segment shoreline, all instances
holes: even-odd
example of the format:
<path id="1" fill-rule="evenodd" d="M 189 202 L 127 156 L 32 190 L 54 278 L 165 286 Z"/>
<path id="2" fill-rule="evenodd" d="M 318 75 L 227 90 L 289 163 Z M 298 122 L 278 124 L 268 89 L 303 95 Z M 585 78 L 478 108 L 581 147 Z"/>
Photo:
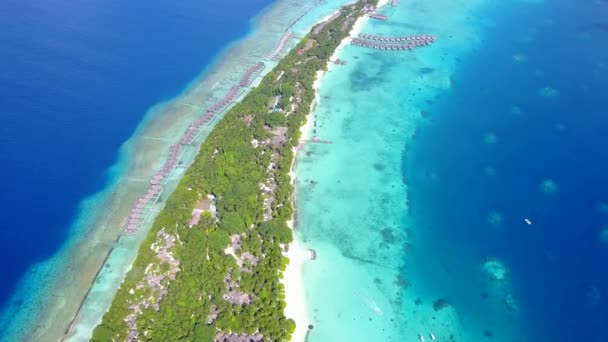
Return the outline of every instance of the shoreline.
<path id="1" fill-rule="evenodd" d="M 398 340 L 418 340 L 421 333 L 430 341 L 428 333 L 435 333 L 439 340 L 453 333 L 459 341 L 464 334 L 456 312 L 446 310 L 440 316 L 430 304 L 439 295 L 427 294 L 428 287 L 418 287 L 418 277 L 404 270 L 400 261 L 406 260 L 407 250 L 399 247 L 410 245 L 407 201 L 407 184 L 399 183 L 401 167 L 400 160 L 404 147 L 408 148 L 426 99 L 447 88 L 442 80 L 449 79 L 451 62 L 444 62 L 440 51 L 427 49 L 411 54 L 368 53 L 351 48 L 343 50 L 350 41 L 344 39 L 330 57 L 332 61 L 339 57 L 348 61 L 346 66 L 329 66 L 327 71 L 318 73 L 315 85 L 316 108 L 303 127 L 303 134 L 333 141 L 331 148 L 306 149 L 300 160 L 299 185 L 299 237 L 320 254 L 316 263 L 305 268 L 307 302 L 311 323 L 316 325 L 308 340 Z M 357 20 L 350 33 L 351 38 L 361 32 L 394 36 L 411 33 L 401 26 L 385 27 L 382 22 Z M 410 18 L 418 13 L 414 10 L 396 14 L 397 24 L 423 25 Z M 445 40 L 449 48 L 460 45 L 467 31 L 456 31 L 454 41 Z M 428 28 L 441 37 L 448 37 L 453 24 L 444 29 Z M 374 309 L 366 298 L 383 311 L 382 319 L 372 319 Z M 377 120 L 366 120 L 364 115 L 377 110 Z M 417 74 L 423 67 L 438 68 L 427 74 Z M 363 295 L 346 293 L 354 284 Z M 408 321 L 407 328 L 386 321 L 397 321 Z M 426 89 L 419 95 L 409 92 L 416 88 Z M 386 1 L 380 1 L 378 8 L 386 10 Z M 432 13 L 443 19 L 444 15 L 438 11 Z M 316 133 L 312 121 L 317 120 Z M 415 283 L 406 292 L 409 282 Z M 310 150 L 312 158 L 304 157 Z M 396 64 L 394 70 L 386 66 Z M 386 73 L 379 76 L 379 70 Z"/>
<path id="2" fill-rule="evenodd" d="M 280 272 L 274 278 L 265 280 L 267 285 L 280 291 L 261 303 L 257 311 L 260 316 L 256 321 L 246 315 L 239 315 L 238 307 L 225 307 L 225 301 L 233 303 L 235 294 L 223 295 L 219 292 L 212 296 L 198 298 L 211 313 L 220 307 L 220 312 L 208 320 L 205 334 L 211 335 L 215 332 L 216 339 L 237 334 L 239 337 L 243 327 L 250 331 L 254 331 L 254 326 L 267 339 L 291 339 L 297 325 L 292 317 L 302 317 L 296 314 L 305 312 L 301 309 L 305 303 L 299 266 L 307 259 L 311 259 L 314 255 L 311 251 L 302 253 L 297 240 L 293 243 L 293 236 L 287 226 L 288 220 L 293 230 L 293 188 L 289 186 L 293 184 L 293 174 L 288 174 L 295 160 L 294 155 L 284 152 L 295 149 L 299 146 L 297 132 L 305 122 L 313 103 L 315 88 L 318 88 L 317 71 L 327 69 L 328 57 L 323 51 L 334 52 L 341 42 L 348 38 L 355 21 L 365 14 L 363 8 L 366 1 L 342 6 L 340 22 L 328 27 L 321 23 L 319 30 L 324 30 L 322 35 L 317 31 L 312 31 L 314 36 L 306 36 L 305 40 L 298 43 L 261 82 L 259 87 L 243 99 L 240 106 L 229 111 L 210 136 L 211 140 L 205 141 L 192 166 L 187 171 L 187 175 L 200 175 L 200 184 L 189 183 L 185 178 L 178 186 L 179 191 L 172 194 L 167 201 L 168 208 L 196 206 L 196 199 L 187 193 L 191 191 L 199 196 L 212 190 L 214 198 L 218 198 L 218 209 L 235 197 L 230 187 L 207 188 L 217 183 L 224 184 L 242 185 L 249 188 L 242 195 L 259 196 L 258 183 L 263 196 L 276 196 L 264 190 L 264 184 L 273 180 L 267 177 L 274 177 L 280 193 L 288 196 L 278 196 L 277 208 L 284 205 L 287 211 L 277 210 L 276 215 L 268 216 L 267 210 L 276 210 L 265 201 L 262 208 L 244 205 L 234 211 L 242 217 L 258 217 L 260 226 L 259 238 L 275 247 L 275 253 L 267 254 L 272 259 L 266 264 L 259 265 L 262 270 L 273 269 Z M 115 339 L 122 339 L 133 335 L 138 336 L 140 332 L 135 324 L 135 319 L 142 313 L 136 308 L 125 309 L 136 298 L 147 298 L 149 292 L 153 297 L 155 289 L 145 287 L 146 278 L 137 270 L 149 270 L 151 265 L 159 265 L 154 256 L 163 260 L 154 249 L 152 252 L 144 248 L 139 253 L 131 271 L 127 275 L 108 312 L 104 315 L 103 323 L 95 328 L 93 337 L 111 336 Z M 276 98 L 276 91 L 282 88 L 274 80 L 279 71 L 281 76 L 285 72 L 295 79 L 303 77 L 305 81 L 292 85 L 301 92 L 289 97 L 289 103 L 283 103 L 277 111 L 281 111 L 291 104 L 291 110 L 285 110 L 286 115 L 294 114 L 287 122 L 277 122 L 268 127 L 255 124 L 248 133 L 253 147 L 233 152 L 242 158 L 237 159 L 231 158 L 233 148 L 239 145 L 233 141 L 246 142 L 240 140 L 239 134 L 245 125 L 249 127 L 252 116 L 246 112 L 261 113 L 271 113 L 265 104 L 259 101 L 260 97 Z M 237 174 L 228 174 L 218 180 L 211 175 L 222 171 L 222 161 L 233 163 L 235 168 L 258 168 L 261 164 L 256 160 L 252 160 L 246 157 L 252 155 L 259 159 L 267 150 L 257 150 L 256 137 L 264 134 L 265 130 L 282 127 L 291 133 L 278 143 L 273 141 L 272 147 L 274 151 L 270 161 L 263 160 L 264 165 L 269 171 L 269 175 L 253 173 L 250 179 L 239 179 Z M 224 272 L 228 272 L 228 292 L 239 286 L 239 279 L 230 280 L 231 264 L 221 267 L 207 265 L 217 270 L 217 276 L 211 276 L 209 280 L 204 280 L 199 274 L 190 272 L 172 280 L 179 284 L 203 283 L 212 282 L 213 286 L 226 286 L 226 276 Z M 214 263 L 214 255 L 223 256 L 227 251 L 208 247 L 207 261 L 203 261 L 190 251 L 197 251 L 205 247 L 205 240 L 193 240 L 189 242 L 187 237 L 183 246 L 176 245 L 176 253 L 183 251 L 184 263 L 192 262 L 206 264 Z M 166 222 L 183 220 L 178 211 L 168 209 L 161 212 L 162 222 L 155 222 L 153 229 L 148 235 L 158 232 L 157 237 L 164 229 Z M 215 237 L 227 236 L 226 231 L 206 230 L 188 230 L 187 226 L 177 224 L 175 230 L 183 230 L 184 235 L 191 237 L 201 235 Z M 148 315 L 146 329 L 158 328 L 161 333 L 173 333 L 165 330 L 163 315 L 168 314 L 162 312 Z M 243 283 L 242 291 L 264 299 L 269 291 L 255 287 L 250 283 Z M 308 38 L 318 43 L 304 59 L 297 58 L 302 52 Z M 243 245 L 246 252 L 265 254 L 263 245 Z M 281 270 L 286 270 L 289 261 L 276 252 L 281 251 L 291 256 L 292 266 L 287 274 L 289 278 L 285 278 Z M 297 332 L 295 339 L 305 339 L 305 324 L 298 318 L 300 328 Z M 235 233 L 255 227 L 255 219 L 252 225 L 236 225 L 231 232 Z M 282 227 L 265 226 L 262 222 L 272 220 L 273 216 Z M 178 298 L 169 296 L 165 305 L 181 305 Z M 273 171 L 272 157 L 282 166 L 277 176 Z M 285 320 L 284 310 L 276 311 L 276 306 L 285 308 L 290 319 Z M 277 286 L 282 278 L 288 289 Z M 198 310 L 195 305 L 188 308 L 194 314 Z M 222 314 L 222 320 L 214 324 L 218 314 Z M 225 149 L 226 154 L 216 154 L 218 149 Z M 161 281 L 165 280 L 165 271 L 161 271 Z M 263 115 L 253 120 L 268 120 Z M 289 293 L 288 304 L 284 301 L 287 296 L 284 292 Z M 279 319 L 278 325 L 281 329 L 277 330 L 276 314 Z M 264 142 L 264 146 L 271 146 L 269 140 Z M 157 272 L 153 266 L 149 275 Z M 223 139 L 222 135 L 237 137 Z M 152 319 L 155 315 L 159 315 L 161 324 L 156 318 Z M 166 292 L 159 294 L 161 301 Z M 205 222 L 214 227 L 213 221 Z M 169 280 L 162 286 L 169 287 Z M 274 272 L 263 272 L 260 274 L 273 274 Z M 302 62 L 303 68 L 295 67 Z M 290 93 L 281 91 L 282 96 Z M 220 214 L 221 226 L 224 222 Z M 257 333 L 253 339 L 258 340 Z M 294 298 L 301 299 L 297 303 Z M 133 309 L 136 313 L 128 313 Z M 260 214 L 264 214 L 262 221 Z M 313 26 L 310 21 L 306 23 Z M 290 84 L 288 79 L 286 85 Z"/>
<path id="3" fill-rule="evenodd" d="M 302 276 L 303 266 L 306 261 L 311 261 L 310 257 L 306 258 L 305 251 L 296 236 L 297 197 L 296 178 L 297 161 L 299 148 L 297 147 L 293 149 L 293 156 L 289 172 L 290 182 L 293 187 L 292 203 L 293 209 L 293 213 L 287 224 L 292 231 L 293 239 L 287 246 L 287 252 L 282 253 L 285 257 L 289 258 L 289 262 L 284 272 L 281 281 L 285 288 L 285 298 L 286 306 L 284 310 L 285 317 L 293 319 L 296 323 L 296 329 L 292 335 L 291 342 L 305 342 L 307 337 L 310 318 L 308 314 L 303 277 Z M 319 69 L 312 87 L 315 93 L 315 97 L 311 104 L 309 113 L 306 117 L 306 121 L 299 129 L 300 135 L 300 139 L 305 139 L 308 137 L 306 133 L 310 128 L 311 118 L 318 99 L 318 90 L 321 76 L 323 71 Z M 322 18 L 317 24 L 323 23 L 333 16 L 338 10 Z"/>
<path id="4" fill-rule="evenodd" d="M 288 246 L 288 251 L 284 254 L 290 261 L 285 270 L 282 281 L 285 287 L 286 307 L 284 311 L 286 317 L 293 319 L 296 323 L 296 328 L 291 338 L 291 342 L 305 342 L 309 331 L 308 326 L 311 320 L 308 310 L 304 280 L 302 275 L 304 264 L 311 260 L 311 249 L 304 249 L 296 235 L 296 229 L 298 229 L 298 222 L 294 219 L 297 215 L 297 189 L 296 184 L 297 160 L 300 150 L 296 146 L 289 173 L 290 181 L 294 189 L 293 196 L 293 215 L 287 223 L 293 234 L 293 240 Z M 363 26 L 370 18 L 366 15 L 357 18 L 347 37 L 342 40 L 330 57 L 327 64 L 327 70 L 318 70 L 312 87 L 315 95 L 305 122 L 299 129 L 301 139 L 311 139 L 314 120 L 315 109 L 320 100 L 320 87 L 322 83 L 322 79 L 330 69 L 333 63 L 331 61 L 336 59 L 343 49 L 348 45 L 348 41 L 351 37 L 360 33 Z M 326 21 L 339 11 L 334 11 L 318 22 L 318 24 Z M 380 8 L 388 3 L 388 0 L 379 0 L 377 8 Z"/>
<path id="5" fill-rule="evenodd" d="M 289 263 L 283 273 L 283 277 L 281 280 L 285 288 L 285 299 L 286 305 L 284 311 L 286 317 L 292 319 L 296 322 L 296 328 L 290 341 L 295 342 L 305 342 L 308 329 L 309 321 L 306 308 L 307 308 L 302 272 L 302 268 L 306 262 L 310 261 L 310 252 L 302 247 L 295 238 L 288 246 L 288 250 L 282 254 L 289 259 Z M 293 229 L 293 221 L 287 224 Z"/>
<path id="6" fill-rule="evenodd" d="M 286 305 L 286 307 L 290 307 L 290 310 L 285 312 L 290 312 L 289 318 L 298 317 L 297 313 L 306 313 L 306 311 L 301 309 L 306 307 L 305 298 L 303 294 L 303 283 L 301 274 L 299 271 L 304 263 L 305 262 L 311 259 L 313 252 L 302 248 L 295 240 L 290 245 L 286 254 L 292 262 L 290 264 L 289 272 L 286 271 L 284 275 L 284 279 L 290 279 L 283 284 L 285 285 L 286 298 L 290 296 L 291 300 L 286 300 L 286 302 L 291 302 L 292 305 Z M 77 325 L 80 318 L 78 314 L 75 316 L 61 341 L 66 340 L 70 340 L 70 334 L 73 336 L 75 332 L 71 329 Z M 306 29 L 307 30 L 322 22 L 326 21 L 340 10 L 334 10 L 323 18 L 307 24 Z M 305 13 L 301 15 L 289 25 L 288 29 L 293 27 L 296 23 L 312 11 L 317 5 L 308 9 Z M 298 341 L 304 342 L 306 337 L 306 325 L 300 325 L 298 326 L 300 327 L 299 331 L 303 331 L 303 333 L 299 333 L 299 337 Z M 270 61 L 271 66 L 268 68 L 256 78 L 258 81 L 262 79 L 267 72 L 273 70 L 274 66 L 272 64 L 280 62 L 280 60 L 276 62 Z M 206 76 L 200 76 L 188 86 L 195 86 L 197 91 L 198 88 Z M 232 42 L 227 48 L 228 50 L 241 41 L 250 38 L 250 34 L 238 41 Z M 246 96 L 249 90 L 253 89 L 253 88 L 257 82 L 253 82 L 255 83 L 247 90 L 239 95 L 238 98 L 241 99 Z M 235 99 L 230 107 L 228 107 L 224 110 L 222 115 L 229 112 L 232 105 L 239 102 Z M 197 149 L 194 153 L 193 157 L 196 158 L 198 147 L 204 143 L 204 139 L 198 144 L 196 144 Z M 292 219 L 287 223 L 291 229 L 294 229 Z M 177 176 L 175 182 L 179 184 L 182 175 Z M 220 55 L 224 55 L 228 54 L 228 51 L 223 51 Z M 105 260 L 106 260 L 112 255 L 109 252 Z M 100 271 L 96 274 L 99 274 L 105 263 L 100 266 Z M 154 222 L 154 218 L 150 218 L 150 224 Z M 213 90 L 219 83 L 215 83 L 212 88 Z M 93 287 L 92 285 L 88 290 L 89 293 Z M 186 92 L 187 94 L 192 89 L 187 89 Z M 85 296 L 83 303 L 88 299 Z M 129 265 L 133 264 L 134 260 L 133 259 Z M 171 190 L 167 196 L 169 196 L 172 192 Z M 122 283 L 122 280 L 118 285 L 119 287 Z M 297 39 L 298 43 L 302 39 Z M 216 123 L 220 121 L 221 117 L 216 122 Z M 343 5 L 339 5 L 340 9 Z M 98 323 L 100 323 L 101 318 L 100 318 Z M 295 156 L 293 160 L 295 163 Z M 161 207 L 158 211 L 162 210 Z"/>

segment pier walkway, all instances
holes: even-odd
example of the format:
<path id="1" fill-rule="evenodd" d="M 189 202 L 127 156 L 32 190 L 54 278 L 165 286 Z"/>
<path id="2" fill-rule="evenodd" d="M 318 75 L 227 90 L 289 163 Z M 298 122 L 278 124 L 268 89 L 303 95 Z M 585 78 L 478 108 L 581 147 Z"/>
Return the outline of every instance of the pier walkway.
<path id="1" fill-rule="evenodd" d="M 316 143 L 329 144 L 333 144 L 333 142 L 329 140 L 325 140 L 316 138 L 311 138 L 313 139 L 304 139 L 300 140 L 300 143 Z"/>

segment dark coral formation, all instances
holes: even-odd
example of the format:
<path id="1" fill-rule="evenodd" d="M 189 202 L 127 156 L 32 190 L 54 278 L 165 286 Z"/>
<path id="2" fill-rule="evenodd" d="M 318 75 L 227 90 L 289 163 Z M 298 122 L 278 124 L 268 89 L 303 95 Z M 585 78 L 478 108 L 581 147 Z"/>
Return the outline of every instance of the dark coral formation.
<path id="1" fill-rule="evenodd" d="M 435 311 L 439 311 L 450 306 L 449 302 L 445 299 L 441 298 L 433 302 L 433 307 Z"/>
<path id="2" fill-rule="evenodd" d="M 399 272 L 396 277 L 396 282 L 395 280 L 396 285 L 402 288 L 407 288 L 409 285 L 408 281 L 407 281 L 403 272 Z"/>
<path id="3" fill-rule="evenodd" d="M 381 231 L 382 233 L 383 241 L 388 244 L 391 244 L 395 242 L 396 238 L 394 234 L 392 229 L 388 227 L 386 227 Z"/>

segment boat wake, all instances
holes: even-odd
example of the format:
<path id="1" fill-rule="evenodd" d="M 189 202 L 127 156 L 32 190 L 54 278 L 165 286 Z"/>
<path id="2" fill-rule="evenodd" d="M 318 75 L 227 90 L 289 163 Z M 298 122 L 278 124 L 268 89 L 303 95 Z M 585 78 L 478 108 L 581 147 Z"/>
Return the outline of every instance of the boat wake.
<path id="1" fill-rule="evenodd" d="M 363 295 L 359 294 L 359 296 L 364 303 L 378 315 L 381 316 L 382 314 L 382 310 L 378 307 L 374 301 L 367 297 Z"/>

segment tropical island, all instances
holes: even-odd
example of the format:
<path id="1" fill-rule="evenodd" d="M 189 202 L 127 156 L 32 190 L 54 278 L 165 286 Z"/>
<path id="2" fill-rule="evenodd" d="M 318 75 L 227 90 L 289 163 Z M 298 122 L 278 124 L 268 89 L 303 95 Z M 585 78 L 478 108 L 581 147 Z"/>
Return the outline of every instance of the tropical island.
<path id="1" fill-rule="evenodd" d="M 292 239 L 292 231 L 288 224 L 293 215 L 291 168 L 300 137 L 300 129 L 311 110 L 315 95 L 314 82 L 318 71 L 326 69 L 331 55 L 348 35 L 354 23 L 376 0 L 362 0 L 342 8 L 333 16 L 313 28 L 243 100 L 235 105 L 214 128 L 202 145 L 199 153 L 174 192 L 168 197 L 164 208 L 158 215 L 101 324 L 94 330 L 92 341 L 162 341 L 181 340 L 204 341 L 290 341 L 296 322 L 284 316 L 285 290 L 280 280 L 289 260 L 284 256 Z"/>

